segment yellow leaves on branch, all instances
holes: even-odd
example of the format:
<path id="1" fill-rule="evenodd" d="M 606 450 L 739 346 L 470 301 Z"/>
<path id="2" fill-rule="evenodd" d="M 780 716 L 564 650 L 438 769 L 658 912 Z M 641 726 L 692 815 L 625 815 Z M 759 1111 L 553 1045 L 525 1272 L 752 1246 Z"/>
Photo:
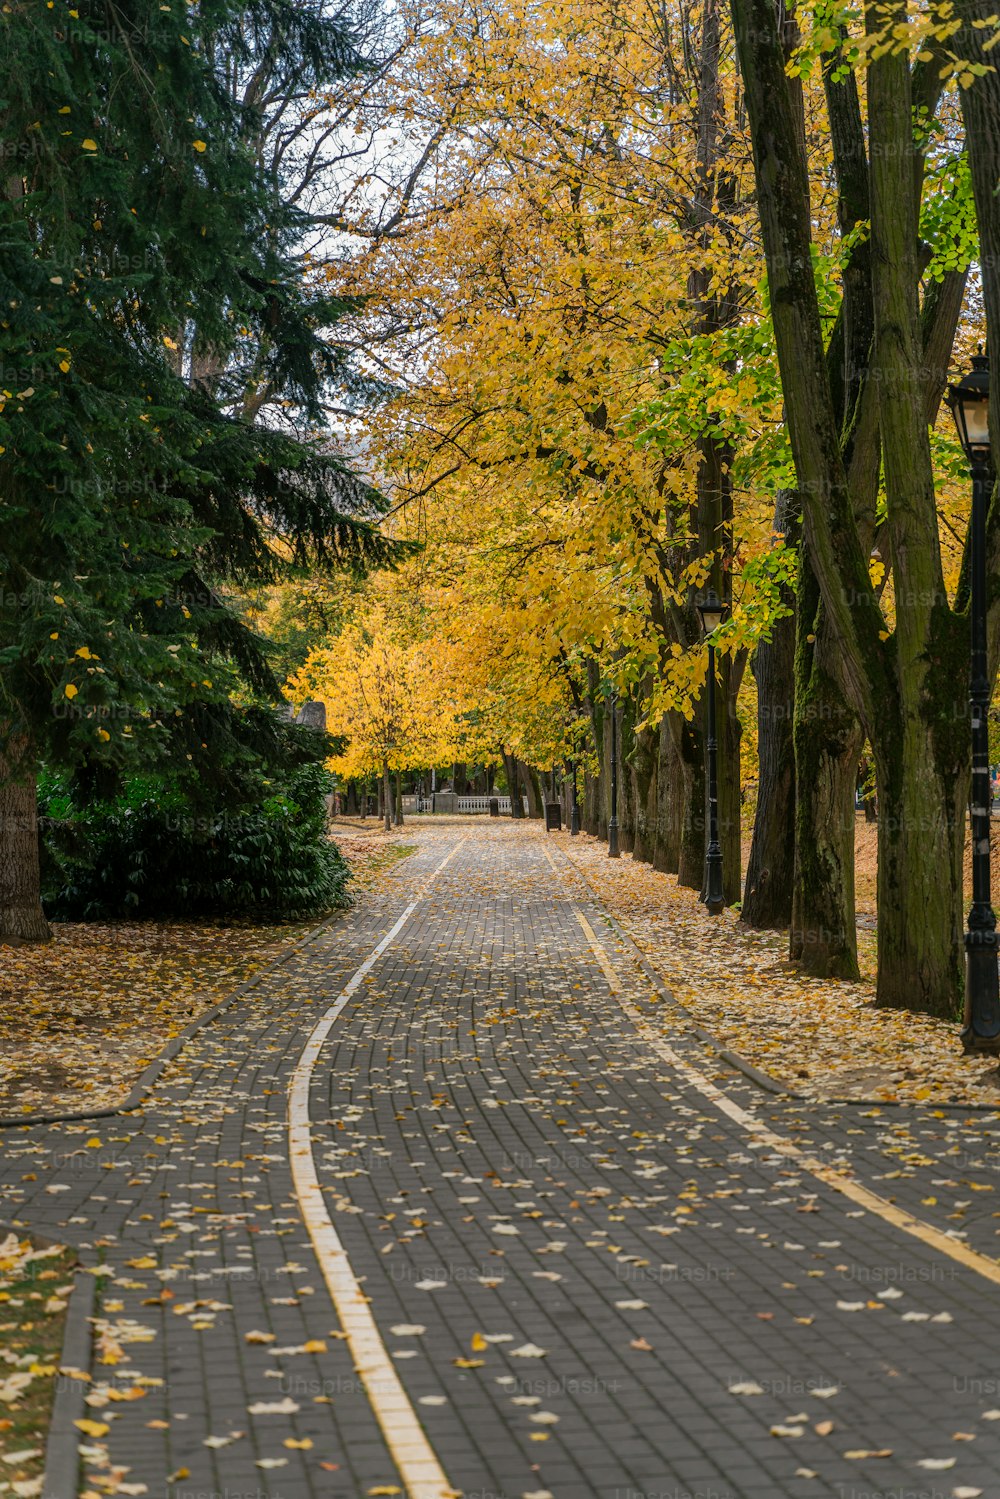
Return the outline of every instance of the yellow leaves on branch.
<path id="1" fill-rule="evenodd" d="M 445 580 L 437 621 L 427 627 L 438 662 L 448 659 L 476 711 L 463 717 L 463 735 L 494 755 L 502 744 L 541 765 L 565 757 L 586 672 L 615 663 L 622 682 L 661 681 L 653 707 L 687 710 L 705 665 L 700 644 L 663 664 L 671 604 L 705 581 L 712 557 L 687 566 L 696 544 L 687 521 L 698 483 L 698 438 L 705 425 L 755 441 L 779 423 L 780 405 L 753 361 L 698 335 L 691 285 L 735 289 L 748 327 L 762 320 L 760 256 L 750 216 L 752 171 L 746 150 L 730 149 L 726 164 L 734 204 L 714 204 L 693 231 L 689 212 L 700 147 L 689 104 L 664 85 L 663 36 L 636 17 L 625 27 L 597 0 L 540 6 L 501 0 L 485 28 L 467 0 L 446 0 L 433 34 L 417 36 L 385 88 L 391 130 L 415 143 L 438 131 L 441 146 L 393 235 L 372 234 L 368 251 L 320 273 L 360 300 L 361 316 L 416 330 L 379 347 L 401 394 L 370 414 L 368 438 L 400 497 L 396 524 L 427 542 L 424 573 Z M 771 546 L 772 488 L 736 487 L 735 541 L 757 556 Z M 749 585 L 730 635 L 734 649 L 754 645 L 772 605 Z M 724 67 L 719 80 L 719 118 L 737 118 L 736 78 Z M 351 200 L 349 217 L 364 238 L 367 180 Z M 652 616 L 650 592 L 665 600 L 667 623 Z"/>
<path id="2" fill-rule="evenodd" d="M 350 777 L 429 764 L 449 758 L 457 735 L 457 715 L 451 710 L 436 672 L 433 655 L 419 639 L 405 639 L 377 599 L 329 645 L 314 650 L 287 687 L 295 702 L 317 697 L 326 704 L 328 731 L 346 739 L 345 751 L 331 760 L 331 767 Z"/>

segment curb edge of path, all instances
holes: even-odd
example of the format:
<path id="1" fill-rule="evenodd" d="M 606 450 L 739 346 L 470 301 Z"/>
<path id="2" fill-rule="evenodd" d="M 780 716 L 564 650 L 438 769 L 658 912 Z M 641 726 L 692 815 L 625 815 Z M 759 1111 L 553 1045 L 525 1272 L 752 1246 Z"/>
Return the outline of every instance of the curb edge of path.
<path id="1" fill-rule="evenodd" d="M 94 1313 L 97 1293 L 97 1277 L 86 1273 L 86 1264 L 82 1261 L 76 1272 L 68 1308 L 55 1395 L 52 1406 L 46 1443 L 42 1499 L 77 1499 L 79 1471 L 79 1445 L 75 1423 L 84 1416 L 87 1381 L 61 1375 L 63 1369 L 74 1369 L 90 1375 L 93 1349 L 91 1319 Z"/>
<path id="2" fill-rule="evenodd" d="M 197 1032 L 212 1022 L 237 1001 L 278 970 L 290 959 L 354 909 L 352 905 L 340 908 L 326 916 L 286 951 L 250 979 L 232 991 L 221 1001 L 197 1017 L 166 1042 L 142 1071 L 128 1094 L 121 1102 L 100 1109 L 28 1115 L 8 1118 L 0 1117 L 0 1130 L 115 1117 L 136 1109 L 165 1069 Z"/>
<path id="3" fill-rule="evenodd" d="M 77 1499 L 79 1464 L 78 1442 L 74 1422 L 84 1416 L 87 1380 L 66 1378 L 64 1383 L 58 1382 L 63 1368 L 74 1368 L 87 1375 L 91 1375 L 92 1351 L 91 1320 L 96 1302 L 97 1277 L 87 1272 L 89 1262 L 97 1262 L 86 1250 L 43 1232 L 35 1232 L 22 1222 L 2 1218 L 0 1228 L 37 1242 L 71 1249 L 76 1257 L 52 1404 L 46 1436 L 42 1499 Z"/>
<path id="4" fill-rule="evenodd" d="M 692 1034 L 704 1044 L 712 1048 L 721 1059 L 766 1092 L 798 1102 L 816 1106 L 884 1108 L 930 1108 L 989 1114 L 1000 1114 L 1000 1100 L 993 1104 L 936 1102 L 914 1103 L 909 1100 L 837 1097 L 817 1099 L 800 1092 L 752 1065 L 736 1051 L 726 1047 L 708 1031 L 694 1023 L 694 1017 L 670 989 L 648 960 L 636 942 L 607 907 L 600 893 L 579 865 L 567 852 L 565 856 L 588 889 L 602 915 L 628 950 L 629 954 L 660 995 L 674 1005 L 689 1022 Z"/>

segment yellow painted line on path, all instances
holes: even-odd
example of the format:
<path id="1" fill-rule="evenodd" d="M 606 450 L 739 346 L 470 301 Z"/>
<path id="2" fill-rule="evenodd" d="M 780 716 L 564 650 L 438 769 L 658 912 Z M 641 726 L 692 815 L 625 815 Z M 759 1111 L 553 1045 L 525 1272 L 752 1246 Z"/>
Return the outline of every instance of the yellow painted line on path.
<path id="1" fill-rule="evenodd" d="M 717 1108 L 755 1138 L 863 1208 L 995 1284 L 1000 1285 L 1000 1262 L 976 1251 L 924 1220 L 917 1218 L 849 1177 L 825 1164 L 802 1150 L 790 1140 L 778 1134 L 736 1103 L 699 1070 L 685 1061 L 661 1038 L 643 1015 L 624 995 L 622 983 L 590 923 L 577 906 L 571 903 L 575 915 L 616 999 L 651 1048 L 675 1069 Z M 543 849 L 555 873 L 562 873 L 544 844 Z"/>
<path id="2" fill-rule="evenodd" d="M 331 1220 L 318 1179 L 313 1153 L 309 1111 L 310 1084 L 315 1065 L 335 1022 L 368 973 L 400 933 L 428 888 L 467 839 L 463 837 L 425 880 L 416 897 L 364 961 L 312 1031 L 291 1080 L 288 1107 L 288 1126 L 290 1161 L 295 1190 L 317 1259 L 351 1352 L 355 1366 L 409 1499 L 454 1499 L 458 1492 L 451 1486 L 404 1389 L 378 1329 L 372 1310 Z"/>

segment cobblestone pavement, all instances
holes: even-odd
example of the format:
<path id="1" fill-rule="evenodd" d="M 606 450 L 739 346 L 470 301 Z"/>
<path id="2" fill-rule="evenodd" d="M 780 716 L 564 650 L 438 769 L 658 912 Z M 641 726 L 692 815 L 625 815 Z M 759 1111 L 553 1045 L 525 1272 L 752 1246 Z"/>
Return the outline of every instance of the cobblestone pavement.
<path id="1" fill-rule="evenodd" d="M 327 1207 L 401 1382 L 453 1489 L 471 1499 L 810 1499 L 968 1499 L 1000 1496 L 1000 1285 L 853 1202 L 728 1115 L 648 1039 L 655 1030 L 683 1063 L 773 1130 L 985 1255 L 995 1255 L 1000 1222 L 996 1118 L 935 1110 L 806 1106 L 769 1097 L 714 1059 L 635 967 L 562 852 L 565 839 L 529 825 L 451 820 L 407 829 L 418 849 L 364 905 L 327 929 L 191 1041 L 139 1112 L 115 1119 L 9 1131 L 1 1138 L 0 1216 L 82 1246 L 99 1272 L 100 1312 L 80 1492 L 145 1494 L 173 1499 L 346 1499 L 407 1492 L 375 1414 L 381 1391 L 362 1388 L 293 1189 L 288 1138 L 288 1086 L 313 1027 L 413 900 L 416 908 L 349 997 L 319 1054 L 310 1097 L 313 1155 Z M 578 912 L 605 950 L 596 954 Z"/>

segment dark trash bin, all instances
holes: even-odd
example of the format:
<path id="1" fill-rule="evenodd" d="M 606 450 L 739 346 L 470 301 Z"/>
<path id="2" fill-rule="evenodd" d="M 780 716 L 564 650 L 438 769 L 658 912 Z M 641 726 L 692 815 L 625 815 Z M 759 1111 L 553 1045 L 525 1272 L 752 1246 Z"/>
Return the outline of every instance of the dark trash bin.
<path id="1" fill-rule="evenodd" d="M 546 831 L 557 830 L 561 830 L 562 823 L 561 810 L 561 804 L 558 802 L 549 802 L 545 804 L 545 823 Z"/>
<path id="2" fill-rule="evenodd" d="M 500 811 L 499 798 L 495 797 L 491 797 L 488 804 L 489 814 L 490 817 L 500 817 Z"/>

